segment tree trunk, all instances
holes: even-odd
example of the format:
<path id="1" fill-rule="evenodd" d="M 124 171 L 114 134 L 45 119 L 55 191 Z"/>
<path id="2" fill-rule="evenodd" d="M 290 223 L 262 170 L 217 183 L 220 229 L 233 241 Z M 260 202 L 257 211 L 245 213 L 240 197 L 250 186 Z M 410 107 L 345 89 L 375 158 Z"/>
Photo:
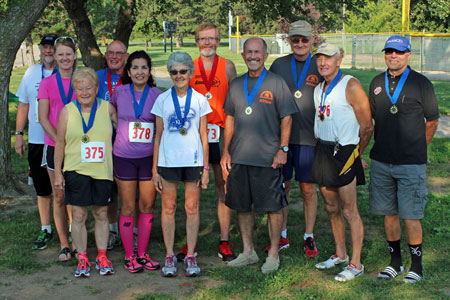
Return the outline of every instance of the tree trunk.
<path id="1" fill-rule="evenodd" d="M 115 33 L 114 39 L 122 41 L 128 48 L 129 43 L 129 39 L 132 32 L 133 28 L 136 23 L 136 0 L 127 0 L 127 6 L 125 10 L 122 6 L 119 10 L 118 17 L 118 21 Z"/>
<path id="2" fill-rule="evenodd" d="M 73 23 L 77 37 L 79 48 L 82 56 L 83 64 L 96 70 L 102 69 L 106 67 L 106 62 L 99 48 L 95 37 L 92 30 L 91 23 L 87 15 L 85 8 L 86 0 L 61 0 L 61 1 Z"/>
<path id="3" fill-rule="evenodd" d="M 25 0 L 21 1 L 8 1 L 6 12 L 0 12 L 0 38 L 3 46 L 0 52 L 0 144 L 0 196 L 14 195 L 18 192 L 23 192 L 18 181 L 13 172 L 11 162 L 11 132 L 9 115 L 8 96 L 9 85 L 11 72 L 16 54 L 21 44 L 30 32 L 33 25 L 41 15 L 49 0 Z"/>
<path id="4" fill-rule="evenodd" d="M 31 36 L 31 34 L 29 34 L 26 39 L 26 49 L 27 63 L 28 65 L 32 65 L 36 63 L 35 60 L 34 56 L 33 43 Z"/>

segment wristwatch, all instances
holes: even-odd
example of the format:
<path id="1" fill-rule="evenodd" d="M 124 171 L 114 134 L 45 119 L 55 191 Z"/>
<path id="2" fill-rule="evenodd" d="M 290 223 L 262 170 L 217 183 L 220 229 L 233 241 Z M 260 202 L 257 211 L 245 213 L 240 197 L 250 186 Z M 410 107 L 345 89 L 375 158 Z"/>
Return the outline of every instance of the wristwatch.
<path id="1" fill-rule="evenodd" d="M 15 131 L 15 135 L 22 135 L 23 137 L 23 131 Z"/>
<path id="2" fill-rule="evenodd" d="M 289 147 L 287 146 L 280 146 L 280 149 L 285 153 L 287 153 L 289 151 Z"/>

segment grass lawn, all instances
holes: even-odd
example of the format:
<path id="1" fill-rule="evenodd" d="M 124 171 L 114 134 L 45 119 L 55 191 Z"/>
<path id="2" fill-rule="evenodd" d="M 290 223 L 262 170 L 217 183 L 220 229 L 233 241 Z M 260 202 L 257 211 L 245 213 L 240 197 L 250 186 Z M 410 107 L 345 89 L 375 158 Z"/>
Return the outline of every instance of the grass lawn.
<path id="1" fill-rule="evenodd" d="M 326 259 L 334 253 L 334 244 L 328 217 L 324 210 L 323 200 L 319 199 L 318 214 L 315 229 L 315 235 L 320 253 L 319 257 L 311 260 L 305 258 L 303 251 L 304 214 L 302 208 L 302 200 L 299 188 L 294 184 L 290 199 L 290 208 L 288 227 L 291 247 L 280 252 L 281 266 L 279 272 L 266 276 L 262 275 L 259 268 L 266 255 L 263 251 L 268 243 L 266 216 L 257 214 L 254 238 L 257 250 L 261 263 L 245 268 L 233 269 L 221 266 L 205 267 L 202 278 L 193 281 L 195 288 L 187 299 L 396 299 L 448 299 L 450 295 L 450 269 L 448 261 L 450 245 L 450 196 L 450 170 L 449 166 L 450 138 L 434 138 L 428 149 L 430 162 L 427 167 L 429 194 L 423 225 L 424 237 L 423 258 L 425 278 L 422 282 L 412 285 L 401 284 L 401 278 L 393 281 L 381 281 L 376 279 L 376 274 L 390 262 L 383 229 L 383 218 L 370 213 L 368 202 L 368 185 L 358 187 L 358 205 L 365 228 L 365 237 L 362 256 L 362 261 L 365 266 L 365 275 L 347 283 L 338 283 L 332 279 L 340 269 L 321 271 L 315 270 L 314 265 L 319 261 Z M 14 213 L 5 213 L 8 208 L 0 203 L 0 272 L 4 273 L 5 269 L 18 273 L 33 273 L 53 265 L 58 262 L 42 263 L 36 259 L 36 251 L 32 251 L 30 246 L 38 231 L 39 217 L 37 211 L 18 210 Z M 209 184 L 209 189 L 203 192 L 201 198 L 201 222 L 198 241 L 199 265 L 205 264 L 205 256 L 215 256 L 220 232 L 216 212 L 216 199 L 213 184 Z M 448 90 L 450 86 L 449 82 L 434 82 L 442 114 L 450 114 Z M 181 193 L 179 193 L 179 208 L 177 212 L 176 249 L 184 243 L 184 216 Z M 163 252 L 164 247 L 159 218 L 152 230 L 151 247 Z M 169 53 L 162 52 L 162 47 L 156 47 L 149 50 L 155 67 L 164 67 Z M 246 71 L 241 57 L 229 53 L 227 47 L 221 47 L 218 52 L 236 63 L 239 75 Z M 356 70 L 344 70 L 360 79 L 366 89 L 376 72 Z M 177 299 L 177 293 L 160 292 L 152 294 L 136 294 L 135 299 Z M 231 239 L 237 252 L 243 249 L 234 213 L 232 219 Z M 12 156 L 15 172 L 19 174 L 25 174 L 27 166 L 26 159 L 19 159 L 12 148 Z M 15 92 L 25 68 L 14 69 L 11 82 L 11 91 Z M 404 235 L 401 243 L 404 266 L 410 267 L 410 259 Z M 10 103 L 11 127 L 14 131 L 15 103 Z M 182 48 L 194 57 L 198 56 L 198 49 L 192 46 Z M 212 279 L 220 283 L 213 286 L 205 285 L 204 278 Z M 56 257 L 58 243 L 54 242 L 49 245 Z M 68 276 L 72 276 L 74 262 L 66 267 Z M 94 247 L 93 233 L 89 231 L 89 246 Z M 368 150 L 363 156 L 369 164 Z M 347 229 L 347 245 L 349 246 L 350 236 Z M 113 262 L 120 268 L 121 259 Z M 160 199 L 158 195 L 157 212 L 160 208 Z M 113 280 L 121 280 L 117 274 Z M 267 67 L 274 59 L 271 57 Z M 132 45 L 130 52 L 136 49 Z M 368 183 L 368 171 L 366 177 Z"/>

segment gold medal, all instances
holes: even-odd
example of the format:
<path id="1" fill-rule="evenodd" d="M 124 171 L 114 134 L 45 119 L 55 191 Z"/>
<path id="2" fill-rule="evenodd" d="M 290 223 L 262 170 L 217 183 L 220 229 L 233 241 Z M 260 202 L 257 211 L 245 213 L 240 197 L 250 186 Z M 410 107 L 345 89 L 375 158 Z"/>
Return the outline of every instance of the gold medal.
<path id="1" fill-rule="evenodd" d="M 391 106 L 390 110 L 391 114 L 397 114 L 398 113 L 398 109 L 396 105 L 395 104 Z"/>
<path id="2" fill-rule="evenodd" d="M 252 114 L 252 109 L 249 105 L 245 110 L 245 114 L 250 115 Z"/>
<path id="3" fill-rule="evenodd" d="M 135 122 L 134 123 L 134 128 L 138 129 L 142 127 L 142 126 L 141 122 L 137 121 Z"/>
<path id="4" fill-rule="evenodd" d="M 89 136 L 85 134 L 86 135 L 83 135 L 81 139 L 82 143 L 88 143 L 89 141 Z"/>
<path id="5" fill-rule="evenodd" d="M 302 92 L 299 90 L 297 90 L 294 94 L 295 98 L 300 99 L 302 96 Z"/>
<path id="6" fill-rule="evenodd" d="M 321 121 L 324 121 L 325 119 L 325 114 L 323 113 L 321 113 L 320 116 L 319 115 Z"/>
<path id="7" fill-rule="evenodd" d="M 208 99 L 206 100 L 210 100 L 212 98 L 212 94 L 208 91 L 205 95 L 205 97 Z"/>
<path id="8" fill-rule="evenodd" d="M 187 129 L 183 127 L 179 129 L 179 133 L 184 136 L 187 134 Z"/>

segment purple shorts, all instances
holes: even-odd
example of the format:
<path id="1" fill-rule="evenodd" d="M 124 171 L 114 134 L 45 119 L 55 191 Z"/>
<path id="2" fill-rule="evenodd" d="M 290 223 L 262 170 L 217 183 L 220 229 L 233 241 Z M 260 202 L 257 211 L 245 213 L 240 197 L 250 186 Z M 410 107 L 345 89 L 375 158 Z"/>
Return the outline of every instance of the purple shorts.
<path id="1" fill-rule="evenodd" d="M 120 157 L 113 155 L 113 166 L 114 176 L 121 180 L 126 181 L 148 181 L 152 180 L 153 156 L 149 156 L 141 158 L 126 158 Z"/>

